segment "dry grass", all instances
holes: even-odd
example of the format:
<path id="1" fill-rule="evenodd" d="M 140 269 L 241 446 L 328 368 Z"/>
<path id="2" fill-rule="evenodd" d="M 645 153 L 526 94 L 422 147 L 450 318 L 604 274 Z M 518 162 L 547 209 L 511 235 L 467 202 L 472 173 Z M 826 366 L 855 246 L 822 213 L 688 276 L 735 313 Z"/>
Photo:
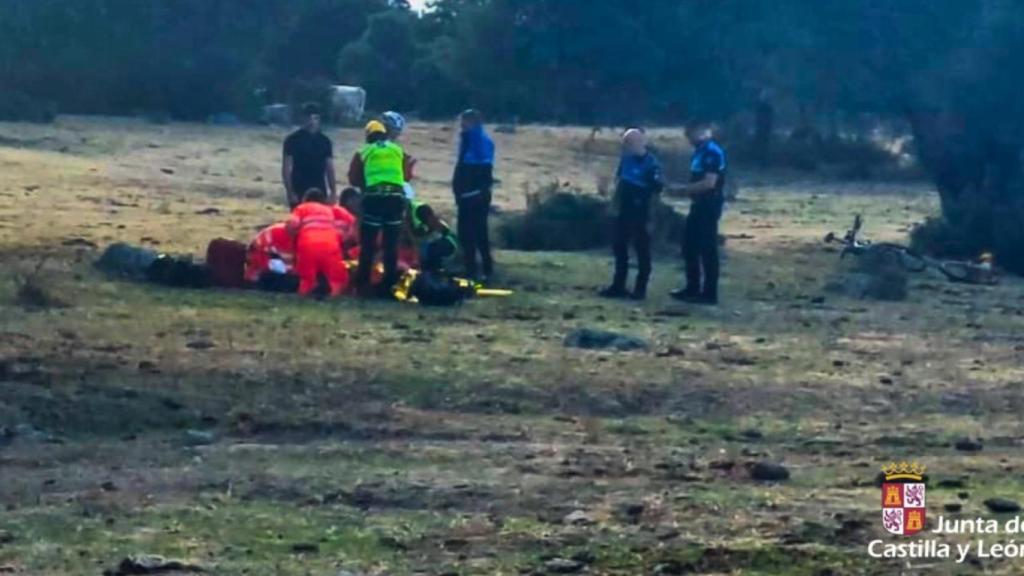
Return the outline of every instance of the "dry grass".
<path id="1" fill-rule="evenodd" d="M 844 229 L 854 212 L 864 212 L 870 238 L 897 240 L 936 208 L 930 190 L 920 185 L 852 185 L 743 174 L 744 194 L 727 212 L 728 257 L 722 309 L 710 310 L 677 306 L 665 296 L 680 276 L 675 259 L 658 260 L 652 300 L 639 306 L 593 298 L 611 271 L 606 253 L 499 253 L 503 276 L 517 296 L 443 311 L 355 302 L 316 303 L 256 294 L 178 291 L 109 281 L 91 271 L 89 243 L 133 242 L 198 253 L 213 236 L 244 238 L 281 214 L 275 166 L 282 132 L 268 129 L 143 124 L 116 120 L 63 119 L 55 126 L 0 125 L 0 252 L 5 262 L 32 262 L 48 254 L 46 288 L 73 296 L 74 307 L 30 310 L 17 305 L 14 265 L 0 271 L 0 430 L 0 529 L 12 537 L 0 546 L 0 564 L 19 574 L 93 574 L 140 550 L 199 562 L 219 574 L 334 574 L 342 567 L 371 574 L 453 573 L 491 575 L 530 572 L 554 556 L 589 557 L 590 573 L 636 575 L 673 563 L 691 572 L 760 574 L 893 573 L 894 566 L 865 559 L 864 542 L 880 532 L 874 475 L 890 459 L 921 459 L 936 479 L 967 476 L 966 516 L 981 514 L 986 496 L 1022 497 L 1015 455 L 1022 438 L 1021 283 L 1013 279 L 994 289 L 958 286 L 916 277 L 907 302 L 872 305 L 818 296 L 837 256 L 819 246 L 825 231 Z M 521 127 L 516 134 L 500 134 L 499 206 L 521 209 L 523 187 L 563 179 L 588 188 L 606 168 L 604 161 L 579 157 L 589 130 Z M 408 146 L 421 160 L 421 193 L 447 211 L 452 133 L 437 125 L 414 125 Z M 650 340 L 650 353 L 617 354 L 564 349 L 561 338 L 578 325 L 618 330 Z M 789 483 L 769 487 L 748 480 L 745 465 L 763 459 L 782 461 L 793 471 Z M 984 437 L 985 451 L 964 456 L 949 445 L 958 436 Z M 935 488 L 929 492 L 933 516 L 961 490 Z M 596 524 L 568 527 L 561 518 L 583 509 Z M 986 573 L 1016 574 L 1012 564 L 990 562 Z M 212 430 L 212 443 L 196 442 L 188 430 Z M 341 152 L 355 149 L 355 132 L 345 132 Z M 949 574 L 978 569 L 949 565 L 932 571 Z M 195 214 L 212 205 L 222 210 L 216 217 Z"/>

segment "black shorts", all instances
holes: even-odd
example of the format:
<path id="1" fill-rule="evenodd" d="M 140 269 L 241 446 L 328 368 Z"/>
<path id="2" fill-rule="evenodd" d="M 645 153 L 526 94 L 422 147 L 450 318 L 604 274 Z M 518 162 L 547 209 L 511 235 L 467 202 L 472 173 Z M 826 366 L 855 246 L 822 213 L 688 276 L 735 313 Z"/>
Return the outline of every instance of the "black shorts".
<path id="1" fill-rule="evenodd" d="M 399 226 L 403 223 L 406 207 L 408 203 L 403 194 L 390 192 L 368 192 L 363 199 L 362 225 L 379 227 L 386 226 Z"/>

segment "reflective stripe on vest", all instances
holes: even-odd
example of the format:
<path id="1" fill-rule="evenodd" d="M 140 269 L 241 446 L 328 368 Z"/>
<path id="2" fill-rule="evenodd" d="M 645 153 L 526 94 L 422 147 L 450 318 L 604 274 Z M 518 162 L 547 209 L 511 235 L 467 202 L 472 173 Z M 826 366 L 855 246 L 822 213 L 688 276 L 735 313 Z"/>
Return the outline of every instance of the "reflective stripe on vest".
<path id="1" fill-rule="evenodd" d="M 328 230 L 335 231 L 335 218 L 326 216 L 316 215 L 302 218 L 299 225 L 299 233 L 309 230 Z"/>
<path id="2" fill-rule="evenodd" d="M 372 144 L 368 144 L 360 150 L 360 155 L 363 161 L 366 188 L 368 192 L 381 185 L 389 185 L 401 187 L 405 184 L 404 175 L 404 153 L 401 147 L 389 141 L 382 141 Z"/>

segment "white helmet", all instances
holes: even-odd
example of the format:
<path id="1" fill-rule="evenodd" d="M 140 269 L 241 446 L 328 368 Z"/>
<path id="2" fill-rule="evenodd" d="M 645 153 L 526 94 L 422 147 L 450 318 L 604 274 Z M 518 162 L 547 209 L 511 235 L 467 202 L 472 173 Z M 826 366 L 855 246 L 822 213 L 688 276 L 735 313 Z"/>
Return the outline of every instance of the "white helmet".
<path id="1" fill-rule="evenodd" d="M 389 132 L 401 134 L 404 130 L 406 125 L 406 119 L 399 113 L 392 111 L 386 111 L 381 116 L 381 122 L 387 127 Z"/>

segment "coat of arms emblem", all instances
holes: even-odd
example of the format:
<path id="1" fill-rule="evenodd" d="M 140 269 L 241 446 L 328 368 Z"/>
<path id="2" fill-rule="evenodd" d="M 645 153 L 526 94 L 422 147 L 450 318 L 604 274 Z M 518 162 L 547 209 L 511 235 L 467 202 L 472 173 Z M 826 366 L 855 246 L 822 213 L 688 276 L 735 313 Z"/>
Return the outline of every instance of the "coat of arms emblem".
<path id="1" fill-rule="evenodd" d="M 882 485 L 882 513 L 883 527 L 890 533 L 903 536 L 914 535 L 924 529 L 926 513 L 926 486 L 924 482 L 925 467 L 917 463 L 900 462 L 887 465 L 882 468 L 885 480 Z"/>

